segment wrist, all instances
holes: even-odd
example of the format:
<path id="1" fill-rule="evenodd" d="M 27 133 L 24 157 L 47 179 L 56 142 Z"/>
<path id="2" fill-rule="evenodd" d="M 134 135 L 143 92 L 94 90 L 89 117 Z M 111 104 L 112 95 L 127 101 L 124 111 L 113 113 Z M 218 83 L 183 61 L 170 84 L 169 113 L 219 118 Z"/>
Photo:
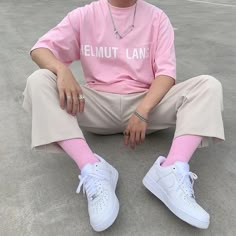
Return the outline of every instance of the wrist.
<path id="1" fill-rule="evenodd" d="M 139 107 L 136 109 L 136 113 L 137 112 L 146 119 L 148 119 L 150 111 L 152 110 L 144 107 Z"/>
<path id="2" fill-rule="evenodd" d="M 139 113 L 140 112 L 135 111 L 134 114 L 134 115 L 140 119 L 140 120 L 145 122 L 148 123 L 148 118 Z"/>

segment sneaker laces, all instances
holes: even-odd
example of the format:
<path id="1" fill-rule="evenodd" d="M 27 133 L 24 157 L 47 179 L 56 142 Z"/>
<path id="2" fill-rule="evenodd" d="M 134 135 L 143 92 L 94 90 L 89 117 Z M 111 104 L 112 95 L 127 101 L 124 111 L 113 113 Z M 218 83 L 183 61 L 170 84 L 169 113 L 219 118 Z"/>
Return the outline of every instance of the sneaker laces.
<path id="1" fill-rule="evenodd" d="M 87 193 L 86 194 L 88 199 L 94 200 L 98 195 L 97 193 L 98 191 L 98 181 L 104 180 L 108 180 L 109 181 L 108 177 L 106 175 L 99 172 L 95 173 L 90 173 L 83 177 L 80 174 L 79 176 L 80 182 L 78 187 L 76 191 L 76 193 L 80 193 L 81 192 L 81 188 L 83 185 L 83 194 Z"/>
<path id="2" fill-rule="evenodd" d="M 181 181 L 180 179 L 180 183 L 179 187 L 182 186 L 184 187 L 184 190 L 186 194 L 190 197 L 195 199 L 195 196 L 193 188 L 194 182 L 194 181 L 198 179 L 198 177 L 195 173 L 191 172 L 186 172 L 182 177 Z"/>

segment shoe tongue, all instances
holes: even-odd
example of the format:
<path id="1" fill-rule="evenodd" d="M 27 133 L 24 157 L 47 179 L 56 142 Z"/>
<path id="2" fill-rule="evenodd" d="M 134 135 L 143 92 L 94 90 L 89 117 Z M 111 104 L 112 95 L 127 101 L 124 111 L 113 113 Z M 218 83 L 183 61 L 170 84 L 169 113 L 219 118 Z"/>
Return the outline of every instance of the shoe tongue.
<path id="1" fill-rule="evenodd" d="M 180 162 L 175 162 L 175 166 L 178 167 L 176 168 L 182 172 L 189 172 L 190 171 L 189 164 L 188 163 Z"/>
<path id="2" fill-rule="evenodd" d="M 186 177 L 184 178 L 182 183 L 183 189 L 185 192 L 189 197 L 194 199 L 195 198 L 194 195 L 192 183 L 190 176 L 185 176 L 185 173 L 189 173 L 190 170 L 189 165 L 188 163 L 180 162 L 176 162 L 175 165 L 179 173 L 177 174 L 182 178 L 184 176 Z"/>
<path id="3" fill-rule="evenodd" d="M 81 173 L 82 177 L 86 176 L 87 175 L 93 171 L 93 165 L 92 164 L 88 164 L 86 165 L 82 168 Z"/>

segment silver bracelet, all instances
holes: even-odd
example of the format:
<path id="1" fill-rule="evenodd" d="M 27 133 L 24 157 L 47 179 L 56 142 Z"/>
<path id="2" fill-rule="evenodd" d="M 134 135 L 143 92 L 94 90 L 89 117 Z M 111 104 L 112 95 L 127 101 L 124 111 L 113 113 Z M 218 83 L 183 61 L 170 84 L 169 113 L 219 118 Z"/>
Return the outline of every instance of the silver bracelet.
<path id="1" fill-rule="evenodd" d="M 135 115 L 141 120 L 147 123 L 148 123 L 148 119 L 144 118 L 143 116 L 136 111 L 135 110 L 134 115 Z"/>

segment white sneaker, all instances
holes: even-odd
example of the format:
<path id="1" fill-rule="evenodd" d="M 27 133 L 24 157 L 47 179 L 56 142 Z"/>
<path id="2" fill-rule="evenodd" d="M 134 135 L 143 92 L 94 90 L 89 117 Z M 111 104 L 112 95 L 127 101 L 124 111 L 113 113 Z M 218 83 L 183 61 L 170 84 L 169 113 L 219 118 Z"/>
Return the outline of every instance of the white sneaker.
<path id="1" fill-rule="evenodd" d="M 181 162 L 177 162 L 173 165 L 166 167 L 162 167 L 161 165 L 166 159 L 163 157 L 159 157 L 144 178 L 143 181 L 144 186 L 163 202 L 175 215 L 184 221 L 198 228 L 207 229 L 209 225 L 210 219 L 209 215 L 195 200 L 193 188 L 194 180 L 197 179 L 197 175 L 189 171 L 189 164 Z"/>
<path id="2" fill-rule="evenodd" d="M 83 184 L 83 192 L 86 192 L 88 203 L 88 209 L 90 220 L 91 225 L 95 231 L 99 232 L 105 230 L 113 224 L 116 219 L 118 215 L 119 209 L 119 202 L 115 193 L 116 186 L 118 181 L 118 171 L 103 159 L 97 155 L 95 156 L 101 161 L 92 165 L 88 164 L 83 168 L 79 177 L 80 183 L 76 192 L 79 193 Z"/>

